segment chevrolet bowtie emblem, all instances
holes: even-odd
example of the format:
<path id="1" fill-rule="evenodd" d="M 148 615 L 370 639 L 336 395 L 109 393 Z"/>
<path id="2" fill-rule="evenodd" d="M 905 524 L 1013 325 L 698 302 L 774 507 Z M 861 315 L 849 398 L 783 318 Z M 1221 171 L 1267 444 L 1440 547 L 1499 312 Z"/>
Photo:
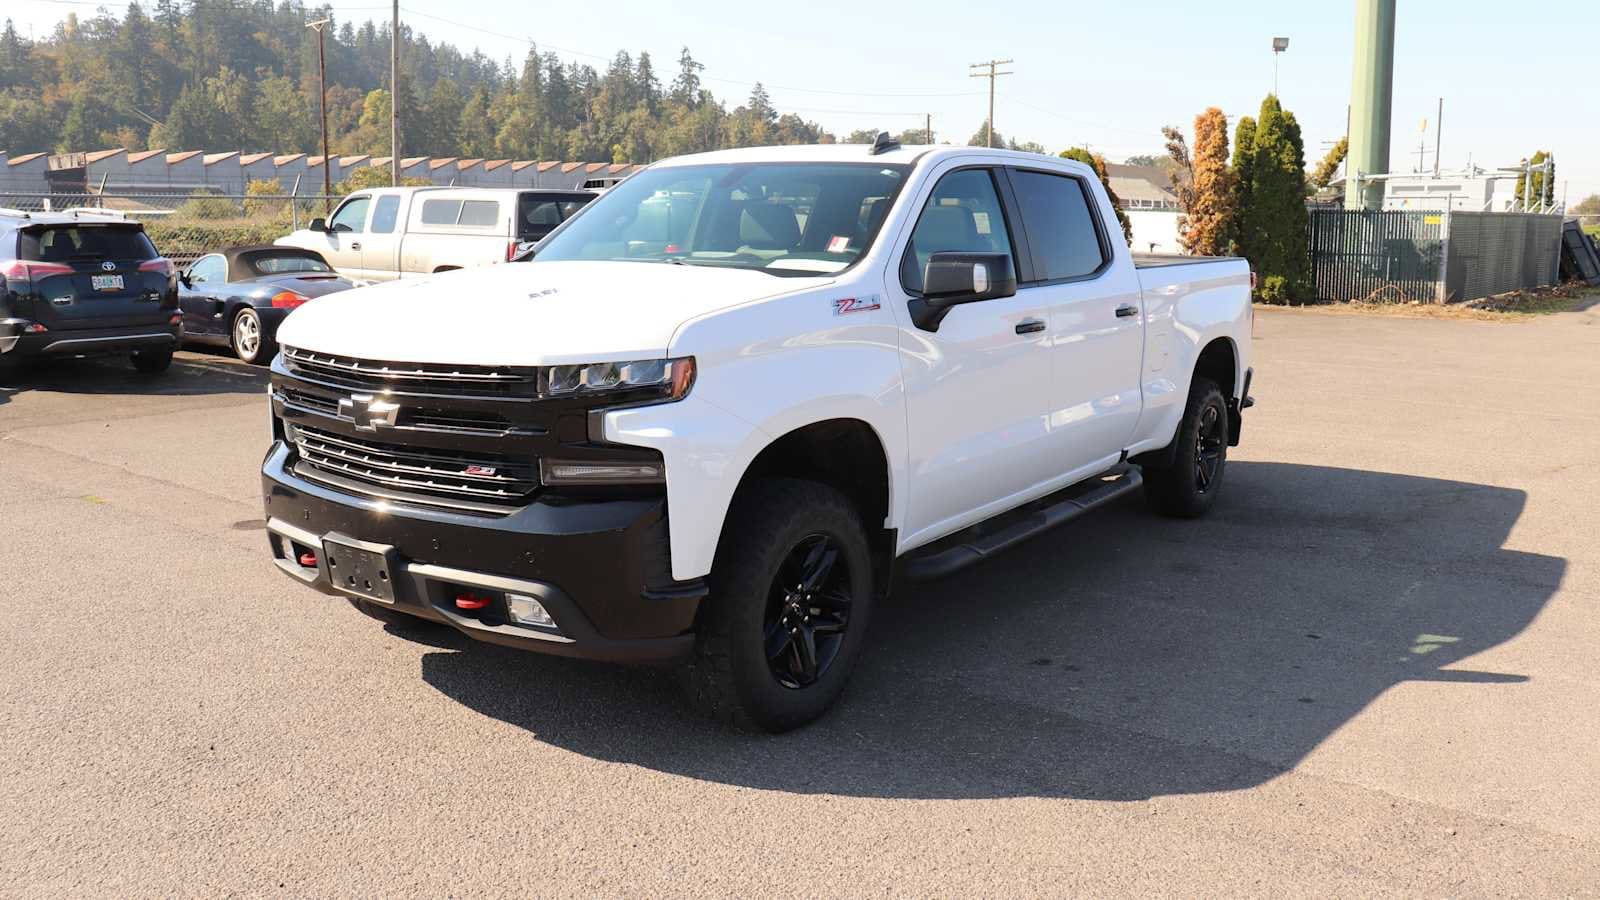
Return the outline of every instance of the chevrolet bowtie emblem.
<path id="1" fill-rule="evenodd" d="M 358 431 L 376 431 L 379 426 L 395 426 L 400 405 L 384 400 L 375 399 L 372 395 L 357 394 L 340 400 L 338 406 L 339 416 L 353 422 Z"/>

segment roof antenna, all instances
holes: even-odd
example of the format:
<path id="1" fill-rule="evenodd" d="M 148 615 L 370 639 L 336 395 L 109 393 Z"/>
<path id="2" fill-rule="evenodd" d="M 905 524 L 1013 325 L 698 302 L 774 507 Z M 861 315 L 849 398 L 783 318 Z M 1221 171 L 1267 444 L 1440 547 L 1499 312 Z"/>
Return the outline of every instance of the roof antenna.
<path id="1" fill-rule="evenodd" d="M 880 132 L 874 141 L 870 150 L 870 155 L 878 155 L 901 148 L 901 144 L 890 136 L 887 132 Z"/>

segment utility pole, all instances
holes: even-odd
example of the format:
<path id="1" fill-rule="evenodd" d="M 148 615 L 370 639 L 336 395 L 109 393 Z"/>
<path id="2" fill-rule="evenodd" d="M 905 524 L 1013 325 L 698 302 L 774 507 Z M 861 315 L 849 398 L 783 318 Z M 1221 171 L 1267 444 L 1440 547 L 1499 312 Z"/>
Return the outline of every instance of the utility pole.
<path id="1" fill-rule="evenodd" d="M 986 146 L 992 148 L 994 144 L 993 137 L 994 104 L 995 96 L 995 79 L 999 76 L 1013 74 L 1012 72 L 999 72 L 996 67 L 1013 63 L 1013 59 L 993 59 L 986 62 L 970 65 L 969 69 L 978 70 L 970 73 L 970 77 L 985 77 L 989 79 L 989 108 L 988 119 L 986 123 Z M 987 66 L 987 72 L 980 71 Z"/>
<path id="2" fill-rule="evenodd" d="M 325 66 L 325 50 L 324 27 L 331 23 L 331 19 L 326 18 L 306 24 L 317 32 L 319 45 L 320 130 L 323 161 L 324 191 L 324 212 L 326 216 L 330 211 L 331 181 L 327 123 Z"/>
<path id="3" fill-rule="evenodd" d="M 400 146 L 398 140 L 398 72 L 399 50 L 399 0 L 393 0 L 391 31 L 391 180 L 393 186 L 399 186 L 400 158 Z"/>
<path id="4" fill-rule="evenodd" d="M 1435 178 L 1439 177 L 1441 168 L 1440 161 L 1440 156 L 1442 148 L 1442 120 L 1443 98 L 1439 98 L 1438 111 L 1435 124 L 1436 140 L 1435 159 L 1434 174 Z"/>
<path id="5" fill-rule="evenodd" d="M 932 130 L 931 129 L 931 113 L 925 114 L 925 142 L 930 145 L 934 143 Z"/>

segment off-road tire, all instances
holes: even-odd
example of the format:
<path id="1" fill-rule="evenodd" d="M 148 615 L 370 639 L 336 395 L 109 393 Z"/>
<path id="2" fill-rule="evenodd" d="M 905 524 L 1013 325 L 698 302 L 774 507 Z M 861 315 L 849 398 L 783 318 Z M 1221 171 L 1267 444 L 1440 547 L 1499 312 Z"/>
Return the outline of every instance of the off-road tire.
<path id="1" fill-rule="evenodd" d="M 137 371 L 143 374 L 151 375 L 163 373 L 169 369 L 173 359 L 173 350 L 169 348 L 160 350 L 147 350 L 134 352 L 131 356 L 132 364 Z"/>
<path id="2" fill-rule="evenodd" d="M 1167 467 L 1145 467 L 1143 471 L 1145 497 L 1151 508 L 1164 515 L 1180 518 L 1194 518 L 1204 515 L 1211 507 L 1223 486 L 1229 440 L 1229 421 L 1226 399 L 1217 384 L 1209 379 L 1196 377 L 1192 383 L 1185 411 L 1179 427 L 1172 465 Z M 1215 452 L 1214 467 L 1206 467 L 1214 471 L 1207 482 L 1201 474 L 1200 460 L 1205 452 Z"/>
<path id="3" fill-rule="evenodd" d="M 839 697 L 863 645 L 874 599 L 872 558 L 866 534 L 854 505 L 838 491 L 821 483 L 777 477 L 752 484 L 738 495 L 724 528 L 710 579 L 710 592 L 699 617 L 695 651 L 683 670 L 691 702 L 718 720 L 738 729 L 784 732 L 806 724 L 823 715 Z M 820 535 L 832 540 L 846 569 L 839 577 L 849 585 L 849 616 L 835 654 L 814 682 L 798 688 L 783 686 L 770 666 L 765 647 L 768 608 L 779 567 L 796 548 Z"/>

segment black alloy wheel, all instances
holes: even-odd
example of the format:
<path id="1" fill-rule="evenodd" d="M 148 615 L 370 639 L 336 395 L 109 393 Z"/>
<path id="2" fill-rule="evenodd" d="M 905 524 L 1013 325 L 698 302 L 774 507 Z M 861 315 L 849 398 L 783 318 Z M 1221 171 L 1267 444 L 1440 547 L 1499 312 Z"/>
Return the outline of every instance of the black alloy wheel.
<path id="1" fill-rule="evenodd" d="M 772 675 L 783 687 L 795 690 L 806 688 L 822 676 L 837 657 L 849 625 L 852 603 L 850 569 L 834 539 L 822 534 L 813 534 L 804 538 L 787 553 L 770 588 L 763 625 L 765 655 Z"/>
<path id="2" fill-rule="evenodd" d="M 1216 480 L 1225 451 L 1226 437 L 1223 427 L 1222 411 L 1215 405 L 1206 405 L 1196 428 L 1196 444 L 1194 462 L 1195 469 L 1194 474 L 1196 491 L 1201 494 L 1207 493 Z"/>

